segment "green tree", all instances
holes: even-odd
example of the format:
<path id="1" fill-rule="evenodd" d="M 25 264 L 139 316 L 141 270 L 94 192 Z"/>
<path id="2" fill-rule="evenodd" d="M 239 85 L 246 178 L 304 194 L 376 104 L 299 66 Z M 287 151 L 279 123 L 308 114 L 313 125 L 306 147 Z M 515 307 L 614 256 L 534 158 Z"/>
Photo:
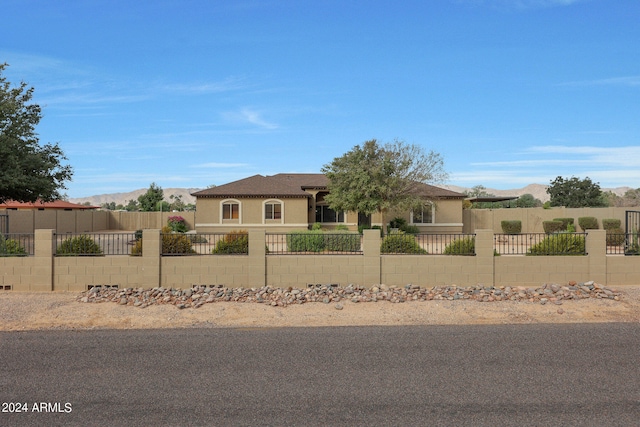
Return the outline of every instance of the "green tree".
<path id="1" fill-rule="evenodd" d="M 138 201 L 131 199 L 132 200 L 128 200 L 127 205 L 123 208 L 127 211 L 131 211 L 130 212 L 134 211 L 138 211 L 140 208 Z"/>
<path id="2" fill-rule="evenodd" d="M 63 198 L 59 190 L 65 189 L 65 182 L 71 179 L 73 173 L 71 166 L 62 164 L 62 161 L 67 160 L 58 144 L 50 144 L 40 145 L 38 136 L 35 130 L 42 116 L 40 105 L 31 102 L 34 90 L 22 81 L 18 87 L 12 87 L 2 74 L 8 64 L 0 64 L 0 203 L 9 200 L 32 202 L 37 200 L 50 201 Z"/>
<path id="3" fill-rule="evenodd" d="M 160 205 L 159 203 L 163 201 L 164 196 L 163 189 L 154 182 L 150 186 L 146 193 L 138 197 L 138 200 L 141 210 L 147 212 L 152 211 L 156 211 L 160 210 Z"/>
<path id="4" fill-rule="evenodd" d="M 329 193 L 324 199 L 334 211 L 354 211 L 366 214 L 380 212 L 384 214 L 390 210 L 405 211 L 424 203 L 428 197 L 420 192 L 419 184 L 442 182 L 448 176 L 443 168 L 443 161 L 440 155 L 432 151 L 427 153 L 419 146 L 398 141 L 381 145 L 375 140 L 366 141 L 362 146 L 357 145 L 344 155 L 336 158 L 329 164 L 323 166 L 322 171 L 329 179 Z"/>
<path id="5" fill-rule="evenodd" d="M 587 177 L 582 180 L 576 177 L 572 177 L 568 180 L 559 176 L 552 181 L 546 191 L 550 196 L 550 206 L 564 206 L 569 208 L 592 207 L 606 207 L 608 203 L 601 190 L 599 184 L 593 182 Z"/>
<path id="6" fill-rule="evenodd" d="M 536 199 L 532 194 L 526 193 L 528 194 L 524 194 L 518 198 L 515 202 L 517 207 L 529 208 L 534 207 L 542 207 L 543 203 L 538 199 Z"/>

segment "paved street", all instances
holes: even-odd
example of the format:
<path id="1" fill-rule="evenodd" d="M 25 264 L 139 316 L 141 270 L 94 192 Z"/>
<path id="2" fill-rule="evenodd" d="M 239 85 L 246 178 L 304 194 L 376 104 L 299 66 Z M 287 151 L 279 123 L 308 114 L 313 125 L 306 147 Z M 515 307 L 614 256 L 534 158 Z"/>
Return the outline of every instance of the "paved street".
<path id="1" fill-rule="evenodd" d="M 301 328 L 271 329 L 195 329 L 140 331 L 59 331 L 0 333 L 0 401 L 3 405 L 0 420 L 1 426 L 202 426 L 294 426 L 379 426 L 436 425 L 477 426 L 635 426 L 640 418 L 640 324 L 546 325 Z"/>

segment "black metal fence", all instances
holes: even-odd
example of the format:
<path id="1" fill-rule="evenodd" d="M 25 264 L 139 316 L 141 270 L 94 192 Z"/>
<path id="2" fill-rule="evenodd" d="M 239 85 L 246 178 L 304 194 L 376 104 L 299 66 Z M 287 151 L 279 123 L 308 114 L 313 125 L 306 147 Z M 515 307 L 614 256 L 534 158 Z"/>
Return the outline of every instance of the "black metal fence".
<path id="1" fill-rule="evenodd" d="M 524 233 L 520 234 L 494 234 L 494 253 L 497 255 L 586 255 L 586 233 L 555 233 L 551 234 L 543 233 Z"/>
<path id="2" fill-rule="evenodd" d="M 133 232 L 127 233 L 77 233 L 57 234 L 54 236 L 55 256 L 90 256 L 113 255 L 135 255 L 132 251 L 139 237 L 140 236 Z"/>
<path id="3" fill-rule="evenodd" d="M 34 248 L 34 234 L 3 233 L 0 233 L 0 257 L 29 256 L 33 256 L 35 251 Z"/>
<path id="4" fill-rule="evenodd" d="M 335 233 L 315 231 L 301 231 L 299 232 L 266 234 L 266 249 L 268 255 L 306 255 L 359 254 L 363 254 L 362 243 L 362 234 L 353 232 Z"/>
<path id="5" fill-rule="evenodd" d="M 475 234 L 414 234 L 417 245 L 429 255 L 454 255 L 471 256 L 475 255 Z M 388 234 L 383 240 L 383 249 L 385 244 L 385 239 L 393 238 L 394 234 Z M 403 253 L 401 252 L 388 252 L 391 253 Z M 404 236 L 412 236 L 408 234 Z"/>
<path id="6" fill-rule="evenodd" d="M 230 233 L 161 233 L 162 244 L 162 248 L 161 252 L 162 256 L 214 255 L 248 255 L 249 244 L 248 233 Z"/>

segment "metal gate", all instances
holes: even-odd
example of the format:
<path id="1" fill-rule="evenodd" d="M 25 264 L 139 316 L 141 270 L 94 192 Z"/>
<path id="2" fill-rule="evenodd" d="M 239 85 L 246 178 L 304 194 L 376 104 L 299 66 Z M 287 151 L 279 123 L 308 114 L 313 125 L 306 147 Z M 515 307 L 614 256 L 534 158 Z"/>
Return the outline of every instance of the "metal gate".
<path id="1" fill-rule="evenodd" d="M 640 255 L 640 211 L 625 211 L 625 255 Z"/>
<path id="2" fill-rule="evenodd" d="M 4 214 L 0 215 L 0 234 L 1 234 L 5 235 L 9 233 L 9 217 L 7 214 Z"/>

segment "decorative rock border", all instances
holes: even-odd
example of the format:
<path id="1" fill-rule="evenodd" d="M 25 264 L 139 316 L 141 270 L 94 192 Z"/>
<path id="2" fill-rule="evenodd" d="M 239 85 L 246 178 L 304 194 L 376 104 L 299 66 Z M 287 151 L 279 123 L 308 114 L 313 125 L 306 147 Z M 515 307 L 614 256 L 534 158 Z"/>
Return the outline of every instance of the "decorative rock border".
<path id="1" fill-rule="evenodd" d="M 75 300 L 85 303 L 113 302 L 123 305 L 143 308 L 153 305 L 169 304 L 181 309 L 186 308 L 198 308 L 207 303 L 226 302 L 261 303 L 276 307 L 285 307 L 292 304 L 301 304 L 314 302 L 331 303 L 350 301 L 355 303 L 385 301 L 396 303 L 412 301 L 450 300 L 471 300 L 480 302 L 521 301 L 535 303 L 561 305 L 563 301 L 596 298 L 620 301 L 621 293 L 591 281 L 582 283 L 571 282 L 567 285 L 545 284 L 537 288 L 481 285 L 461 287 L 455 285 L 439 287 L 422 287 L 410 284 L 403 287 L 387 286 L 383 284 L 367 288 L 352 284 L 344 287 L 334 284 L 309 284 L 306 289 L 284 289 L 267 286 L 259 288 L 230 288 L 223 285 L 196 285 L 188 289 L 167 288 L 159 287 L 146 289 L 142 288 L 126 288 L 120 289 L 116 286 L 97 285 L 79 295 Z M 340 304 L 336 304 L 337 310 L 344 307 Z"/>

